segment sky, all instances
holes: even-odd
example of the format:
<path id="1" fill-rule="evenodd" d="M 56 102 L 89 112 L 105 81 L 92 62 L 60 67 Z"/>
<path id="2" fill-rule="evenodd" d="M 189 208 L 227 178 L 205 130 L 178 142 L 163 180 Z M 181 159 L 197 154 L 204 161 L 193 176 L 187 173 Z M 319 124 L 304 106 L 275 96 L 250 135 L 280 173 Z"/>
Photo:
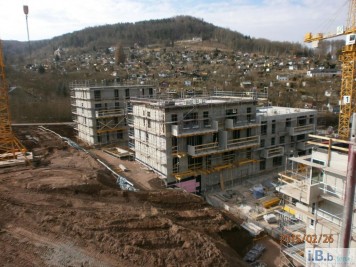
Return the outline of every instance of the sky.
<path id="1" fill-rule="evenodd" d="M 335 32 L 337 26 L 346 24 L 348 5 L 348 0 L 156 0 L 61 0 L 12 0 L 8 1 L 2 0 L 0 4 L 0 39 L 27 41 L 26 19 L 23 9 L 23 5 L 28 5 L 29 9 L 28 20 L 30 40 L 36 40 L 49 39 L 56 36 L 94 26 L 127 22 L 134 22 L 146 20 L 168 18 L 179 15 L 189 15 L 221 27 L 227 28 L 255 38 L 263 38 L 275 41 L 286 41 L 302 43 L 306 32 Z"/>

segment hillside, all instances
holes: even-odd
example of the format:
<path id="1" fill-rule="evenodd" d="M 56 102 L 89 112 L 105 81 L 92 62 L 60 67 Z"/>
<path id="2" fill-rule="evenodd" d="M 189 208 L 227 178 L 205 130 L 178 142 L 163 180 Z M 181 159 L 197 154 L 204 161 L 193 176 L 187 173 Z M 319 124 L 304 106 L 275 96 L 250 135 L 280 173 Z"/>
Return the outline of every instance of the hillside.
<path id="1" fill-rule="evenodd" d="M 238 32 L 215 26 L 200 19 L 188 16 L 176 16 L 178 17 L 156 20 L 144 21 L 133 23 L 122 23 L 92 27 L 46 40 L 36 41 L 31 42 L 32 58 L 42 58 L 51 54 L 59 47 L 63 47 L 76 51 L 86 52 L 92 50 L 111 47 L 120 42 L 125 46 L 132 46 L 136 43 L 142 47 L 152 44 L 158 44 L 166 46 L 173 46 L 176 41 L 200 37 L 203 41 L 208 40 L 212 40 L 224 44 L 227 48 L 244 52 L 256 52 L 268 54 L 307 54 L 308 50 L 304 48 L 299 44 L 286 42 L 276 42 L 263 39 L 256 39 L 249 36 L 245 36 Z M 4 40 L 4 52 L 9 63 L 22 62 L 29 56 L 27 42 L 8 41 Z"/>
<path id="2" fill-rule="evenodd" d="M 146 84 L 152 84 L 161 91 L 202 91 L 209 92 L 213 90 L 244 91 L 254 88 L 262 89 L 273 86 L 273 90 L 269 90 L 270 102 L 275 105 L 286 105 L 296 107 L 304 107 L 303 94 L 308 98 L 308 105 L 322 107 L 328 101 L 324 96 L 325 85 L 316 80 L 309 80 L 308 84 L 313 86 L 313 90 L 305 90 L 305 74 L 310 68 L 327 69 L 334 69 L 338 67 L 337 57 L 343 43 L 327 43 L 313 55 L 309 49 L 298 44 L 255 39 L 230 30 L 221 28 L 192 17 L 180 16 L 175 18 L 93 27 L 56 37 L 50 40 L 31 42 L 31 58 L 30 56 L 28 42 L 4 41 L 4 49 L 7 80 L 10 86 L 10 99 L 12 118 L 14 122 L 37 122 L 70 121 L 71 117 L 69 93 L 69 84 L 76 80 L 93 80 L 105 82 L 115 79 L 124 82 Z M 334 88 L 333 94 L 337 95 L 339 79 L 335 78 L 329 86 Z M 277 75 L 287 77 L 288 81 L 282 82 L 276 80 Z M 338 103 L 333 99 L 329 104 Z"/>

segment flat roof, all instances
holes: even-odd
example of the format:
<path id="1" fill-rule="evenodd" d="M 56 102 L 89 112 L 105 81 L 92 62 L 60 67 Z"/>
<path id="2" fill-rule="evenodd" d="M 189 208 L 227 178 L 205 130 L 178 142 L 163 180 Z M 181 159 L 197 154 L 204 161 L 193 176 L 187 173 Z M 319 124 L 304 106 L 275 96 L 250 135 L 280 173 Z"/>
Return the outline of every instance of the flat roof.
<path id="1" fill-rule="evenodd" d="M 274 115 L 278 115 L 293 114 L 307 112 L 317 112 L 317 110 L 313 109 L 294 108 L 288 107 L 273 106 L 270 106 L 266 107 L 258 107 L 256 111 L 257 115 L 268 115 L 266 116 Z"/>
<path id="2" fill-rule="evenodd" d="M 98 80 L 100 81 L 94 80 L 86 80 L 74 81 L 69 84 L 70 89 L 75 90 L 84 89 L 88 90 L 103 89 L 108 89 L 118 87 L 116 88 L 144 87 L 155 87 L 151 84 L 147 83 L 142 84 L 137 82 L 124 82 L 116 81 L 113 79 L 109 80 Z"/>
<path id="3" fill-rule="evenodd" d="M 178 106 L 182 107 L 183 106 L 200 105 L 215 104 L 229 104 L 245 102 L 255 102 L 256 100 L 252 97 L 245 97 L 225 96 L 212 96 L 208 97 L 202 97 L 186 98 L 168 99 L 152 98 L 148 98 L 132 97 L 130 102 L 150 104 L 156 106 L 171 107 Z"/>

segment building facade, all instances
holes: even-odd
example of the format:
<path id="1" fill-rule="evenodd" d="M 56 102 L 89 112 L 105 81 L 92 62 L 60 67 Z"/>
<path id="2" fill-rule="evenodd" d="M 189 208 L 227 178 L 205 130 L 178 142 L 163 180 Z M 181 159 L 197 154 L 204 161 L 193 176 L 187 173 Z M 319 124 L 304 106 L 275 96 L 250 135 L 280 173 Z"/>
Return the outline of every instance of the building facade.
<path id="1" fill-rule="evenodd" d="M 225 185 L 230 185 L 239 180 L 274 169 L 282 167 L 285 163 L 286 158 L 292 155 L 307 154 L 311 148 L 306 145 L 307 134 L 315 132 L 316 120 L 316 111 L 275 107 L 257 108 L 257 100 L 251 97 L 215 96 L 184 99 L 131 99 L 133 109 L 130 136 L 136 159 L 159 173 L 168 186 L 175 186 L 182 187 L 190 192 L 203 193 L 218 188 L 224 189 Z"/>
<path id="2" fill-rule="evenodd" d="M 260 141 L 257 132 L 258 125 L 256 121 L 256 101 L 251 99 L 214 97 L 206 98 L 182 99 L 163 100 L 155 99 L 132 99 L 133 111 L 133 121 L 136 159 L 152 168 L 163 176 L 167 185 L 178 185 L 192 192 L 202 192 L 208 187 L 222 182 L 223 177 L 232 177 L 241 176 L 241 173 L 249 173 L 248 168 L 256 161 L 252 157 L 252 148 L 259 147 Z"/>
<path id="3" fill-rule="evenodd" d="M 100 83 L 85 81 L 83 82 L 74 82 L 70 84 L 71 96 L 71 102 L 73 119 L 76 124 L 77 135 L 79 139 L 90 145 L 101 145 L 116 144 L 127 147 L 128 139 L 127 114 L 130 107 L 129 101 L 131 96 L 140 97 L 153 97 L 155 94 L 155 89 L 149 85 L 126 85 L 112 82 L 109 86 L 106 82 Z"/>
<path id="4" fill-rule="evenodd" d="M 288 157 L 301 155 L 310 154 L 312 146 L 307 144 L 308 134 L 314 133 L 316 129 L 316 116 L 317 114 L 315 110 L 305 109 L 269 106 L 271 107 L 265 107 L 257 108 L 257 121 L 259 125 L 260 145 L 256 150 L 259 151 L 259 169 L 260 171 L 272 169 L 284 165 Z"/>
<path id="5" fill-rule="evenodd" d="M 281 185 L 276 189 L 283 195 L 284 207 L 285 212 L 282 216 L 282 245 L 283 258 L 287 267 L 290 262 L 296 266 L 313 266 L 305 253 L 306 249 L 311 248 L 315 249 L 320 248 L 342 248 L 343 246 L 341 235 L 342 230 L 345 226 L 345 221 L 343 220 L 346 180 L 346 173 L 348 161 L 348 148 L 339 144 L 348 144 L 344 141 L 330 139 L 323 137 L 314 136 L 310 143 L 314 146 L 311 154 L 298 157 L 293 157 L 289 159 L 290 163 L 288 168 L 284 171 L 280 173 L 280 179 Z M 350 247 L 356 248 L 356 219 L 354 215 L 350 239 L 351 243 Z"/>
<path id="6" fill-rule="evenodd" d="M 189 96 L 189 98 L 175 98 L 156 95 L 156 91 L 151 85 L 125 85 L 119 84 L 103 85 L 84 83 L 71 83 L 71 92 L 73 113 L 79 138 L 90 145 L 99 146 L 111 144 L 134 150 L 136 159 L 159 174 L 167 186 L 180 186 L 191 192 L 203 193 L 210 190 L 221 189 L 253 176 L 284 167 L 287 157 L 308 154 L 312 147 L 307 145 L 307 135 L 316 131 L 316 110 L 275 107 L 258 107 L 256 97 L 249 95 L 240 96 L 227 95 L 218 92 L 212 96 Z"/>

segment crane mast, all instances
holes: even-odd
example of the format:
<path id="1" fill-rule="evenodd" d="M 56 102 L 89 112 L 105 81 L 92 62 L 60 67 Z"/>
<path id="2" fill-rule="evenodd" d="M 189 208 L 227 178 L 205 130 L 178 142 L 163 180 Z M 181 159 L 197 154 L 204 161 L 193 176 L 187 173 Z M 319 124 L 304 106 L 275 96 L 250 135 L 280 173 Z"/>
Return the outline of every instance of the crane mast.
<path id="1" fill-rule="evenodd" d="M 0 39 L 0 161 L 7 160 L 10 158 L 17 158 L 17 153 L 25 153 L 26 149 L 18 140 L 15 136 L 12 130 L 11 123 L 11 118 L 9 109 L 9 105 L 8 88 L 6 80 L 5 71 L 5 67 L 3 59 L 2 44 Z"/>
<path id="2" fill-rule="evenodd" d="M 352 114 L 356 112 L 356 96 L 355 79 L 356 49 L 356 0 L 349 0 L 349 5 L 347 21 L 347 27 L 338 27 L 336 33 L 327 34 L 319 33 L 316 34 L 306 33 L 304 42 L 317 44 L 319 41 L 340 36 L 346 36 L 346 45 L 343 47 L 341 56 L 339 58 L 342 64 L 341 72 L 342 74 L 340 96 L 340 108 L 338 129 L 339 137 L 340 138 L 345 140 L 350 138 L 350 121 Z"/>

